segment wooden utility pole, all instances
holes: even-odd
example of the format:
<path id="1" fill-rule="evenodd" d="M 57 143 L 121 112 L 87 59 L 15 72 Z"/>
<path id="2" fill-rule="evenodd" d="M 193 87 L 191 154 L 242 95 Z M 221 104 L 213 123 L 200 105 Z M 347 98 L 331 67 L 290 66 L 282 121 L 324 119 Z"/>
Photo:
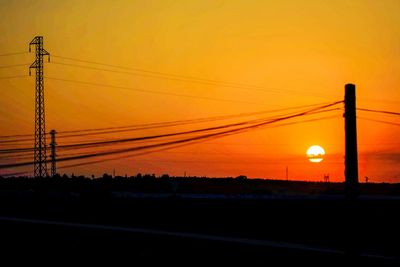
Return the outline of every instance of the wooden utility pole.
<path id="1" fill-rule="evenodd" d="M 359 218 L 358 198 L 359 192 L 358 169 L 357 142 L 356 111 L 356 105 L 355 84 L 345 84 L 345 98 L 344 102 L 345 110 L 344 114 L 345 122 L 345 193 L 347 201 L 345 211 L 345 216 L 344 220 L 345 224 L 344 230 L 345 238 L 344 242 L 345 246 L 345 253 L 349 266 L 356 265 L 359 260 L 360 254 L 360 233 L 358 227 L 360 223 Z"/>
<path id="2" fill-rule="evenodd" d="M 345 98 L 344 102 L 345 110 L 344 114 L 345 122 L 345 187 L 346 197 L 349 199 L 357 199 L 358 197 L 359 184 L 358 177 L 358 166 L 357 143 L 357 138 L 356 115 L 356 107 L 355 84 L 345 84 Z"/>
<path id="3" fill-rule="evenodd" d="M 356 86 L 353 84 L 345 84 L 344 109 L 344 116 L 346 143 L 345 167 L 346 187 L 346 197 L 352 199 L 358 198 L 358 168 L 357 145 L 357 132 L 356 109 Z"/>

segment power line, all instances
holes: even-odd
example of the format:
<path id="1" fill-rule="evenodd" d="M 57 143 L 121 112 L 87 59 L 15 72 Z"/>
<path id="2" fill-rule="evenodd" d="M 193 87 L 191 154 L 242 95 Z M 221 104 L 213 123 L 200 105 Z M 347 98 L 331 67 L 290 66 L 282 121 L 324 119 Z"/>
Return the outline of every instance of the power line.
<path id="1" fill-rule="evenodd" d="M 163 72 L 151 71 L 143 69 L 116 65 L 102 63 L 98 62 L 79 59 L 69 57 L 65 57 L 53 55 L 53 57 L 75 61 L 80 62 L 98 65 L 102 66 L 106 66 L 116 68 L 130 70 L 147 73 L 155 74 L 165 76 L 169 76 L 186 79 L 189 80 L 193 80 L 204 81 L 212 83 L 220 83 L 236 85 L 240 86 L 253 87 L 257 87 L 257 86 L 239 83 L 231 82 L 216 80 L 200 78 L 197 77 L 180 75 L 168 73 Z M 77 65 L 75 66 L 79 66 L 81 65 Z M 71 65 L 73 64 L 68 64 Z M 85 66 L 80 66 L 83 67 Z"/>
<path id="2" fill-rule="evenodd" d="M 291 146 L 294 144 L 292 143 L 273 143 L 275 144 L 267 143 L 252 143 L 232 142 L 207 142 L 207 144 L 214 145 L 225 145 L 229 146 L 231 145 L 250 146 L 261 146 L 265 145 L 272 146 Z M 358 143 L 358 146 L 367 146 L 386 145 L 399 145 L 400 143 L 396 142 L 383 143 L 379 142 L 380 143 Z M 343 146 L 346 144 L 342 143 L 326 143 L 324 144 L 339 146 Z M 333 115 L 332 119 L 333 118 L 335 118 Z M 336 118 L 340 118 L 341 117 L 336 117 Z"/>
<path id="3" fill-rule="evenodd" d="M 141 124 L 137 124 L 121 126 L 110 127 L 98 128 L 84 129 L 68 131 L 60 131 L 59 134 L 71 133 L 82 132 L 97 131 L 108 130 L 121 129 L 135 127 L 144 127 L 164 125 L 168 125 L 178 123 L 195 122 L 202 121 L 200 122 L 211 120 L 236 118 L 237 117 L 257 115 L 261 114 L 272 113 L 283 111 L 292 110 L 317 106 L 325 105 L 330 103 L 318 103 L 320 104 L 315 104 L 298 106 L 286 108 L 277 109 L 260 111 L 243 113 L 227 115 L 224 115 L 209 117 L 193 119 L 184 120 L 180 120 L 161 122 L 157 122 Z"/>
<path id="4" fill-rule="evenodd" d="M 139 68 L 135 68 L 117 65 L 108 64 L 99 62 L 80 59 L 68 57 L 58 56 L 52 56 L 54 57 L 83 63 L 87 63 L 96 65 L 122 69 L 153 74 L 164 76 L 169 76 L 173 77 L 180 78 L 187 80 L 201 81 L 216 84 L 216 83 L 220 84 L 233 85 L 247 88 L 251 88 L 264 90 L 268 90 L 280 93 L 283 89 L 272 88 L 268 88 L 261 86 L 254 85 L 234 82 L 217 80 L 208 79 L 190 76 L 187 76 L 155 71 L 151 71 Z M 379 102 L 396 103 L 398 102 L 387 100 L 373 99 L 360 97 L 358 98 L 367 101 Z M 333 95 L 312 94 L 312 96 L 325 97 L 323 98 L 332 97 L 337 97 Z M 303 94 L 308 92 L 302 92 L 290 90 L 285 89 L 285 91 Z M 60 64 L 73 66 L 73 64 L 62 63 Z M 86 66 L 76 65 L 74 66 L 84 67 Z M 102 69 L 106 71 L 108 70 Z"/>
<path id="5" fill-rule="evenodd" d="M 144 152 L 127 155 L 105 159 L 74 164 L 68 165 L 64 165 L 58 168 L 60 169 L 89 165 L 99 163 L 115 160 L 145 155 L 157 152 L 160 152 L 177 148 L 189 145 L 198 144 L 196 143 L 200 143 L 203 141 L 196 141 L 198 142 L 193 142 L 189 143 L 176 145 L 165 148 L 157 149 Z M 337 116 L 329 116 L 325 117 L 316 119 L 304 120 L 299 122 L 295 122 L 289 123 L 273 126 L 274 127 L 286 126 L 287 125 L 302 123 L 315 121 L 332 118 Z"/>
<path id="6" fill-rule="evenodd" d="M 357 99 L 362 101 L 363 102 L 378 102 L 392 104 L 398 104 L 400 103 L 399 101 L 385 100 L 373 98 L 358 97 Z"/>
<path id="7" fill-rule="evenodd" d="M 26 63 L 24 64 L 20 64 L 6 65 L 0 66 L 0 69 L 7 68 L 17 67 L 22 66 L 28 66 L 31 64 Z"/>
<path id="8" fill-rule="evenodd" d="M 12 79 L 16 78 L 29 77 L 29 75 L 17 75 L 15 76 L 6 76 L 0 77 L 0 80 L 5 79 Z"/>
<path id="9" fill-rule="evenodd" d="M 32 138 L 33 134 L 18 134 L 16 135 L 6 135 L 0 136 L 0 138 L 6 139 L 10 138 L 21 137 L 26 137 L 31 136 Z M 16 141 L 18 140 L 14 140 L 12 141 Z M 31 140 L 30 138 L 29 140 Z"/>
<path id="10" fill-rule="evenodd" d="M 273 121 L 281 119 L 283 117 L 273 117 L 271 118 L 267 118 L 259 119 L 228 124 L 217 126 L 186 131 L 148 136 L 143 136 L 139 137 L 118 139 L 106 141 L 95 142 L 79 143 L 67 145 L 60 145 L 57 147 L 59 151 L 60 150 L 78 148 L 84 148 L 101 146 L 117 144 L 122 143 L 132 142 L 157 139 L 161 138 L 178 136 L 183 135 L 200 133 L 219 130 L 229 128 L 241 126 L 263 122 L 267 121 Z M 322 110 L 318 111 L 319 109 L 323 109 L 318 107 L 309 111 L 298 113 L 299 114 L 309 115 L 336 110 L 338 109 L 334 109 Z M 16 148 L 14 149 L 8 149 L 0 150 L 0 154 L 1 153 L 24 152 L 32 150 L 32 148 Z M 323 108 L 332 106 L 332 104 L 328 104 Z M 298 116 L 297 114 L 290 116 Z"/>
<path id="11" fill-rule="evenodd" d="M 103 162 L 113 160 L 127 158 L 135 156 L 146 155 L 152 153 L 168 150 L 179 147 L 187 146 L 187 144 L 183 145 L 182 145 L 165 148 L 161 149 L 153 150 L 145 152 L 132 154 L 133 155 L 120 156 L 116 158 L 100 160 L 97 160 L 93 162 L 70 165 L 60 167 L 60 168 L 73 167 L 91 164 Z M 338 118 L 338 116 L 326 116 L 320 118 L 305 120 L 294 122 L 276 125 L 269 127 L 272 128 L 279 127 L 297 124 L 301 123 L 305 123 L 318 121 L 330 119 L 334 118 Z M 82 153 L 61 154 L 60 157 L 66 156 L 81 155 L 88 153 L 89 152 L 80 152 Z M 230 155 L 233 153 L 206 153 L 209 154 L 225 154 Z M 101 153 L 106 151 L 108 150 L 104 150 L 102 151 L 97 151 Z M 194 144 L 194 143 L 190 143 L 190 145 Z M 188 153 L 186 152 L 180 152 L 183 153 Z M 244 154 L 242 153 L 236 153 L 239 154 Z M 201 142 L 197 142 L 195 143 L 200 143 Z M 204 140 L 207 141 L 209 140 Z M 94 153 L 96 152 L 91 152 Z"/>
<path id="12" fill-rule="evenodd" d="M 259 119 L 256 120 L 248 121 L 243 122 L 235 123 L 219 126 L 205 128 L 193 130 L 164 134 L 149 136 L 131 138 L 119 139 L 107 141 L 80 143 L 69 145 L 61 145 L 57 148 L 60 149 L 78 147 L 89 147 L 102 145 L 122 143 L 138 141 L 147 140 L 157 139 L 167 137 L 171 137 L 175 136 L 191 134 L 217 130 L 227 128 L 253 123 L 254 123 L 261 120 Z"/>
<path id="13" fill-rule="evenodd" d="M 0 174 L 1 177 L 16 176 L 20 176 L 18 175 L 33 173 L 30 171 L 22 171 L 24 172 L 20 172 L 8 173 Z"/>
<path id="14" fill-rule="evenodd" d="M 59 167 L 59 169 L 89 165 L 110 161 L 122 159 L 144 155 L 151 154 L 151 153 L 160 152 L 177 148 L 189 145 L 197 144 L 198 143 L 206 142 L 209 140 L 201 140 L 203 141 L 199 141 L 182 144 L 172 146 L 164 148 L 153 150 L 132 154 L 126 155 L 110 158 L 93 161 L 85 162 L 76 164 L 66 165 Z M 326 116 L 328 117 L 319 118 L 315 119 L 305 120 L 297 122 L 288 123 L 274 126 L 272 127 L 278 127 L 290 125 L 294 124 L 310 122 L 333 118 L 338 116 Z"/>
<path id="15" fill-rule="evenodd" d="M 18 139 L 4 140 L 0 140 L 0 144 L 3 145 L 18 145 L 22 142 L 30 142 L 35 140 L 32 138 L 28 138 L 30 139 Z"/>
<path id="16" fill-rule="evenodd" d="M 208 117 L 198 118 L 194 119 L 180 120 L 148 123 L 109 127 L 95 128 L 74 130 L 62 131 L 57 132 L 60 135 L 73 133 L 96 132 L 111 130 L 128 129 L 139 130 L 157 128 L 163 127 L 178 126 L 184 124 L 196 123 L 200 123 L 220 120 L 224 120 L 233 118 L 251 116 L 263 114 L 272 113 L 283 111 L 294 110 L 298 109 L 324 105 L 329 103 L 317 103 L 319 104 L 314 104 L 297 106 L 286 108 L 268 110 L 227 115 L 223 115 Z M 0 141 L 0 143 L 7 143 L 16 142 L 31 141 L 35 139 L 31 138 L 24 138 L 20 139 L 17 137 L 33 137 L 33 134 L 20 134 L 16 135 L 8 135 L 0 136 L 0 139 L 5 139 L 18 138 L 16 139 Z"/>
<path id="17" fill-rule="evenodd" d="M 217 126 L 186 131 L 148 136 L 137 137 L 131 138 L 117 139 L 106 141 L 79 143 L 66 145 L 62 145 L 58 146 L 58 150 L 95 147 L 99 146 L 103 146 L 123 143 L 132 142 L 152 140 L 161 138 L 178 136 L 182 135 L 193 134 L 212 131 L 241 126 L 272 121 L 273 122 L 278 121 L 283 118 L 287 118 L 298 117 L 300 113 L 300 115 L 309 115 L 332 111 L 335 110 L 339 110 L 339 108 L 334 108 L 326 110 L 320 110 L 343 102 L 339 101 L 333 103 L 318 107 L 299 113 L 292 115 L 286 115 L 286 117 L 272 117 L 260 119 L 251 120 Z M 32 151 L 32 148 L 16 148 L 12 149 L 6 149 L 0 150 L 0 154 L 20 153 L 25 152 Z"/>
<path id="18" fill-rule="evenodd" d="M 215 133 L 209 133 L 202 135 L 183 139 L 148 145 L 127 148 L 100 153 L 96 153 L 70 157 L 64 158 L 60 158 L 56 161 L 67 161 L 97 157 L 138 151 L 143 150 L 160 148 L 172 145 L 176 145 L 210 139 L 219 138 L 231 135 L 240 133 L 265 126 L 266 125 L 290 119 L 307 115 L 315 114 L 316 111 L 342 103 L 342 101 L 338 101 L 330 104 L 292 115 L 262 122 L 256 123 L 249 126 L 244 126 L 237 128 L 225 130 Z M 0 169 L 25 166 L 33 164 L 32 162 L 21 162 L 23 163 L 7 164 L 0 165 Z"/>
<path id="19" fill-rule="evenodd" d="M 59 169 L 69 168 L 71 167 L 75 167 L 100 163 L 108 161 L 122 159 L 130 157 L 143 155 L 158 152 L 160 152 L 172 149 L 181 147 L 192 144 L 194 144 L 197 142 L 193 142 L 189 144 L 184 144 L 176 145 L 164 148 L 156 149 L 144 152 L 138 153 L 133 154 L 135 155 L 128 155 L 111 158 L 107 159 L 103 159 L 92 161 L 74 164 L 60 166 Z"/>
<path id="20" fill-rule="evenodd" d="M 383 110 L 365 109 L 367 108 L 357 108 L 357 110 L 369 112 L 380 113 L 384 114 L 395 115 L 400 116 L 400 113 L 398 112 L 389 111 Z"/>
<path id="21" fill-rule="evenodd" d="M 190 98 L 208 100 L 224 102 L 238 103 L 247 104 L 257 105 L 261 105 L 265 106 L 265 103 L 254 102 L 250 102 L 237 100 L 233 100 L 217 98 L 198 96 L 181 94 L 171 93 L 163 91 L 157 91 L 153 90 L 141 89 L 129 87 L 117 86 L 104 84 L 96 83 L 81 81 L 65 79 L 49 77 L 46 76 L 45 78 L 52 80 L 74 83 L 76 83 L 83 84 L 93 86 L 104 87 L 120 89 L 125 90 L 143 92 L 147 93 L 158 94 L 174 96 Z"/>
<path id="22" fill-rule="evenodd" d="M 266 87 L 249 84 L 218 80 L 209 79 L 175 74 L 163 72 L 152 71 L 144 69 L 103 63 L 95 61 L 73 58 L 70 57 L 58 56 L 57 55 L 52 57 L 54 57 L 66 60 L 70 60 L 72 61 L 91 64 L 108 67 L 121 69 L 152 74 L 170 77 L 180 78 L 186 80 L 184 81 L 192 80 L 191 82 L 199 81 L 213 84 L 225 84 L 225 85 L 251 89 L 259 89 L 262 91 L 269 91 L 277 93 L 281 93 L 283 91 L 294 93 L 298 93 L 303 95 L 308 92 L 301 92 L 293 90 L 273 88 L 266 88 Z M 114 72 L 119 72 L 117 71 L 110 70 L 104 69 L 94 68 L 86 66 L 78 65 L 74 64 L 57 62 L 56 64 L 70 66 L 72 66 L 90 69 Z M 398 103 L 393 101 L 387 100 L 383 100 L 367 98 L 360 97 L 360 99 L 367 101 L 379 102 Z M 323 98 L 333 97 L 337 97 L 336 95 L 332 95 L 320 94 L 311 93 L 312 96 L 325 97 Z M 120 73 L 133 74 L 128 72 L 120 72 Z M 156 78 L 162 78 L 161 76 Z M 138 73 L 134 75 L 139 75 Z"/>
<path id="23" fill-rule="evenodd" d="M 281 94 L 284 91 L 292 93 L 304 95 L 305 94 L 309 94 L 308 92 L 302 92 L 291 90 L 287 90 L 267 88 L 258 86 L 250 85 L 239 84 L 231 82 L 216 81 L 204 79 L 196 78 L 189 78 L 184 76 L 167 74 L 159 74 L 155 75 L 151 74 L 145 74 L 132 72 L 113 70 L 101 68 L 80 65 L 67 63 L 55 62 L 53 60 L 52 64 L 74 67 L 82 68 L 92 70 L 108 72 L 122 74 L 132 75 L 136 76 L 145 77 L 155 78 L 169 80 L 197 83 L 208 85 L 215 85 L 225 87 L 241 89 L 250 90 L 255 90 L 259 91 L 277 93 Z M 326 98 L 331 98 L 328 96 L 323 96 L 315 94 L 311 94 L 313 96 L 323 97 Z M 146 71 L 140 70 L 147 73 L 158 73 L 156 72 Z"/>
<path id="24" fill-rule="evenodd" d="M 10 53 L 0 54 L 0 57 L 8 56 L 19 55 L 23 54 L 27 54 L 30 52 L 26 51 L 23 51 L 25 52 L 16 52 Z"/>
<path id="25" fill-rule="evenodd" d="M 31 155 L 15 155 L 4 157 L 0 157 L 0 160 L 7 160 L 22 159 L 33 159 L 33 155 L 32 153 L 28 153 Z"/>
<path id="26" fill-rule="evenodd" d="M 79 62 L 88 63 L 98 65 L 105 66 L 122 69 L 131 70 L 135 71 L 140 72 L 155 74 L 165 76 L 169 76 L 186 79 L 187 80 L 192 80 L 205 81 L 211 83 L 219 83 L 228 84 L 246 87 L 258 87 L 258 86 L 239 83 L 216 80 L 207 79 L 190 76 L 187 76 L 174 74 L 162 72 L 152 71 L 142 69 L 116 65 L 107 64 L 98 62 L 79 59 L 69 57 L 55 56 L 53 56 L 59 58 L 66 59 Z M 92 68 L 80 65 L 76 65 L 64 63 L 56 63 L 65 65 L 74 66 L 85 68 Z M 103 70 L 108 71 L 105 69 L 95 69 L 98 70 Z"/>
<path id="27" fill-rule="evenodd" d="M 112 70 L 80 65 L 67 63 L 57 62 L 52 61 L 52 64 L 64 65 L 65 66 L 76 67 L 100 71 L 113 72 L 113 73 L 126 74 L 145 77 L 149 77 L 190 82 L 200 83 L 210 85 L 217 85 L 225 87 L 237 88 L 242 89 L 249 89 L 267 92 L 278 93 L 283 93 L 282 91 L 298 94 L 304 95 L 305 94 L 310 95 L 316 97 L 321 97 L 325 98 L 336 97 L 335 95 L 318 94 L 306 92 L 302 92 L 294 90 L 271 88 L 267 88 L 262 86 L 218 80 L 207 79 L 190 76 L 187 76 L 155 71 L 151 71 L 143 69 L 102 63 L 98 62 L 79 59 L 69 57 L 57 56 L 53 57 L 64 59 L 85 63 L 94 64 L 96 65 L 122 69 L 129 70 L 146 73 L 154 74 L 156 75 L 148 75 L 123 71 Z M 397 102 L 386 100 L 382 100 L 363 98 L 361 97 L 360 99 L 368 101 L 379 102 L 384 102 L 395 103 Z"/>
<path id="28" fill-rule="evenodd" d="M 387 124 L 391 125 L 400 126 L 400 123 L 391 122 L 380 120 L 372 119 L 363 117 L 357 116 L 357 118 L 364 120 L 376 122 Z"/>
<path id="29" fill-rule="evenodd" d="M 301 106 L 290 108 L 257 112 L 223 116 L 197 119 L 193 120 L 166 122 L 161 123 L 145 124 L 137 124 L 140 125 L 148 125 L 151 127 L 145 127 L 133 129 L 136 130 L 154 128 L 162 127 L 171 126 L 170 123 L 182 122 L 186 123 L 203 122 L 205 121 L 195 121 L 198 120 L 223 119 L 230 117 L 233 117 L 245 115 L 260 114 L 265 112 L 268 113 L 279 111 L 294 109 L 299 109 L 297 108 L 316 106 L 314 105 L 309 105 L 305 106 Z M 83 148 L 86 146 L 92 147 L 104 143 L 103 139 L 102 141 L 93 143 L 74 143 L 66 145 L 61 146 L 60 150 L 61 149 L 65 150 L 82 147 Z M 25 154 L 34 148 L 28 148 L 20 147 L 18 148 L 11 148 L 0 150 L 0 153 L 5 154 L 11 154 L 9 153 L 18 154 Z M 15 142 L 22 142 L 31 141 L 35 139 L 30 138 L 28 139 L 23 139 L 1 140 L 0 143 L 4 145 L 16 145 Z M 67 131 L 63 133 L 86 131 L 94 131 L 98 129 L 83 129 L 85 130 Z M 138 138 L 138 140 L 150 140 L 154 138 L 159 138 L 166 135 L 160 136 L 151 136 L 146 139 Z M 65 136 L 64 137 L 80 136 L 84 136 L 88 134 L 73 134 L 75 135 Z M 111 131 L 108 132 L 90 133 L 89 134 L 99 134 L 110 133 Z M 7 136 L 1 136 L 4 138 L 15 137 L 14 136 Z M 113 142 L 113 140 L 108 140 L 104 142 Z M 121 127 L 108 127 L 111 128 L 119 128 Z M 17 136 L 27 136 L 25 135 L 14 135 Z M 100 129 L 109 129 L 107 128 L 97 128 Z M 121 128 L 124 128 L 128 126 L 122 126 Z M 111 132 L 120 132 L 121 130 L 116 131 Z M 176 135 L 176 133 L 171 135 L 172 136 Z M 272 117 L 268 118 L 272 120 Z M 167 125 L 161 125 L 165 123 Z"/>
<path id="30" fill-rule="evenodd" d="M 283 120 L 306 115 L 309 113 L 305 112 L 281 118 L 276 119 L 273 121 L 265 122 L 254 125 L 249 126 L 231 130 L 228 130 L 223 132 L 207 134 L 202 136 L 198 136 L 185 139 L 171 141 L 138 147 L 133 148 L 116 150 L 108 151 L 102 153 L 98 153 L 90 154 L 85 155 L 59 159 L 58 161 L 63 161 L 87 158 L 122 153 L 139 150 L 148 149 L 154 148 L 183 143 L 193 141 L 200 140 L 205 138 L 217 136 L 222 134 L 224 134 L 220 137 L 228 135 L 233 134 L 239 131 L 240 132 L 247 129 L 251 129 L 255 127 L 259 127 L 266 124 L 277 122 Z M 24 162 L 26 163 L 19 163 L 4 165 L 0 165 L 0 168 L 4 168 L 13 166 L 16 167 L 29 165 L 31 164 Z"/>
<path id="31" fill-rule="evenodd" d="M 222 146 L 220 145 L 225 145 L 232 146 L 230 145 L 251 146 L 261 146 L 265 145 L 272 146 L 283 146 L 294 145 L 289 143 L 276 143 L 272 144 L 260 143 L 226 142 L 220 143 L 222 142 L 210 142 L 208 140 L 206 144 Z M 325 116 L 325 117 L 307 120 L 305 120 L 298 122 L 294 122 L 285 124 L 281 124 L 274 126 L 270 126 L 269 128 L 281 127 L 282 126 L 291 125 L 306 122 L 310 122 L 331 119 L 336 118 L 340 118 L 340 116 Z M 32 158 L 33 156 L 31 152 L 23 152 L 16 155 L 6 156 L 0 156 L 0 160 L 13 159 L 20 159 L 24 158 L 25 159 Z M 88 153 L 88 150 L 83 152 L 71 153 L 64 153 L 59 155 L 60 157 L 76 155 L 80 155 Z M 376 146 L 378 143 L 358 143 L 358 146 Z M 379 146 L 380 145 L 399 145 L 400 143 L 396 142 L 383 143 L 379 142 Z M 383 121 L 377 121 L 379 122 L 397 125 L 400 125 L 395 123 Z M 333 143 L 332 145 L 340 146 L 345 145 L 342 143 Z M 361 117 L 356 117 L 360 119 L 376 121 L 375 120 L 370 119 Z M 108 150 L 97 151 L 99 152 L 103 152 Z M 225 153 L 230 155 L 230 152 Z"/>
<path id="32" fill-rule="evenodd" d="M 55 62 L 53 60 L 52 64 L 68 66 L 73 67 L 83 68 L 85 69 L 101 71 L 109 72 L 121 74 L 125 74 L 144 77 L 158 78 L 163 79 L 180 81 L 200 83 L 210 85 L 220 85 L 226 87 L 243 88 L 247 88 L 243 86 L 241 86 L 231 85 L 223 83 L 224 84 L 220 84 L 217 82 L 207 81 L 186 79 L 180 78 L 173 78 L 164 76 L 154 75 L 144 74 L 131 72 L 112 70 L 100 68 L 85 66 L 73 64 L 57 62 Z M 148 72 L 150 71 L 145 71 Z"/>
<path id="33" fill-rule="evenodd" d="M 271 113 L 279 111 L 289 110 L 302 108 L 305 107 L 317 106 L 315 105 L 309 105 L 305 106 L 300 106 L 291 108 L 272 110 L 263 111 L 248 113 L 237 114 L 233 115 L 219 116 L 214 117 L 185 120 L 168 122 L 160 123 L 147 124 L 126 126 L 115 127 L 92 129 L 78 130 L 69 132 L 87 132 L 85 133 L 76 134 L 60 136 L 59 138 L 66 137 L 72 137 L 92 135 L 96 135 L 113 133 L 126 132 L 141 130 L 159 128 L 169 127 L 174 126 L 182 126 L 182 125 L 199 123 L 210 122 L 235 118 L 242 117 Z M 61 134 L 66 132 L 60 132 Z"/>
<path id="34" fill-rule="evenodd" d="M 16 153 L 29 152 L 34 150 L 35 149 L 31 147 L 29 148 L 20 148 L 4 149 L 0 150 L 0 154 L 7 154 Z"/>

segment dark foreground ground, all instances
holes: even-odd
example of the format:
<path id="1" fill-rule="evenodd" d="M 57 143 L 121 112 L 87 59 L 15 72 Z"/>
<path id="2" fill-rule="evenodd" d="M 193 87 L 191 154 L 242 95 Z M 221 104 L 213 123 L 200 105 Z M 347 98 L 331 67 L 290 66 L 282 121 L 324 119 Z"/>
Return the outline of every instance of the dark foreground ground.
<path id="1" fill-rule="evenodd" d="M 101 264 L 107 266 L 230 266 L 400 266 L 400 250 L 398 244 L 400 237 L 400 184 L 360 184 L 360 201 L 348 203 L 343 197 L 344 191 L 343 183 L 315 183 L 238 178 L 234 179 L 177 178 L 144 176 L 114 178 L 106 175 L 100 179 L 90 179 L 82 177 L 60 177 L 31 179 L 24 177 L 9 179 L 0 178 L 0 266 L 18 266 L 22 263 L 41 266 L 46 263 L 52 266 L 66 265 L 73 266 Z"/>
<path id="2" fill-rule="evenodd" d="M 10 258 L 15 264 L 21 261 L 41 263 L 48 261 L 55 267 L 64 263 L 101 262 L 113 266 L 129 265 L 136 266 L 195 266 L 233 265 L 248 266 L 344 266 L 399 266 L 400 251 L 398 244 L 400 237 L 399 225 L 400 201 L 395 199 L 363 199 L 353 205 L 340 198 L 313 198 L 245 199 L 241 198 L 219 199 L 214 197 L 184 199 L 177 197 L 141 198 L 90 197 L 68 198 L 51 195 L 25 196 L 14 194 L 0 197 L 0 222 L 1 258 L 4 262 Z M 352 256 L 345 251 L 351 251 L 358 256 Z"/>

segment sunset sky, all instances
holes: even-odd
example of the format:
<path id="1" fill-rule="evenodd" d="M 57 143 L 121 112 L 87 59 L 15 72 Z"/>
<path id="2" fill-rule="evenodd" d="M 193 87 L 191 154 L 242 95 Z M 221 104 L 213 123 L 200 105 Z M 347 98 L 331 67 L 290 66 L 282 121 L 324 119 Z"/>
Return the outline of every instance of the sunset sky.
<path id="1" fill-rule="evenodd" d="M 0 4 L 0 54 L 28 51 L 28 44 L 37 35 L 44 36 L 44 47 L 51 55 L 51 62 L 45 65 L 46 130 L 65 131 L 203 118 L 327 103 L 343 100 L 345 83 L 355 83 L 357 90 L 357 107 L 400 112 L 400 1 L 376 0 L 345 1 L 299 0 L 286 1 L 150 0 L 44 1 L 2 0 Z M 344 130 L 343 109 L 288 121 L 293 122 L 329 116 L 326 120 L 275 127 L 269 127 L 170 150 L 90 165 L 60 169 L 59 173 L 97 175 L 115 170 L 117 175 L 144 173 L 202 176 L 216 177 L 246 175 L 250 177 L 285 179 L 287 166 L 290 179 L 321 181 L 324 174 L 329 174 L 331 181 L 344 181 Z M 358 111 L 359 175 L 361 182 L 368 175 L 370 182 L 400 182 L 400 117 Z M 34 71 L 31 77 L 3 78 L 28 74 L 28 66 L 35 60 L 34 52 L 0 57 L 0 66 L 27 64 L 22 66 L 0 68 L 0 135 L 34 134 Z M 220 121 L 115 134 L 59 139 L 58 144 L 154 135 L 208 127 L 290 113 L 294 110 Z M 327 153 L 322 163 L 310 163 L 305 154 L 310 145 L 321 145 Z M 1 170 L 0 173 L 32 171 L 32 166 Z M 60 166 L 101 159 L 95 158 L 87 160 L 60 162 Z M 130 147 L 136 144 L 124 144 L 90 151 Z M 30 160 L 7 159 L 2 156 L 0 164 Z M 126 69 L 83 62 L 88 61 L 127 67 Z M 26 142 L 12 147 L 33 147 L 33 143 Z M 201 78 L 197 80 L 176 78 L 181 76 Z M 398 124 L 380 123 L 365 119 L 379 120 Z M 12 146 L 0 145 L 0 149 L 8 149 Z M 95 83 L 91 85 L 72 81 Z M 154 73 L 172 74 L 167 76 Z"/>

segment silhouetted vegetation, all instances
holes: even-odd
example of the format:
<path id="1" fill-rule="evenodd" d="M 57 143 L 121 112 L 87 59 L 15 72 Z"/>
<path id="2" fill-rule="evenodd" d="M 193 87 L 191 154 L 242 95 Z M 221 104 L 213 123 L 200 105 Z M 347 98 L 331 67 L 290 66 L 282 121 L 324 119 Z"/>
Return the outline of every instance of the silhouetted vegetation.
<path id="1" fill-rule="evenodd" d="M 142 193 L 157 194 L 171 194 L 175 195 L 184 194 L 201 194 L 235 196 L 251 195 L 255 197 L 282 197 L 305 196 L 342 196 L 344 193 L 344 183 L 336 183 L 313 182 L 259 179 L 249 179 L 243 175 L 236 177 L 215 178 L 197 177 L 172 177 L 167 174 L 164 174 L 158 177 L 154 174 L 143 174 L 139 173 L 135 176 L 115 176 L 105 173 L 100 177 L 88 177 L 63 174 L 45 178 L 38 178 L 18 177 L 8 178 L 0 177 L 0 196 L 13 194 L 24 195 L 38 195 L 51 192 L 55 195 L 71 195 L 75 197 L 80 196 L 112 196 L 110 195 L 118 196 L 118 192 Z M 361 195 L 370 195 L 400 196 L 400 184 L 374 183 L 360 184 Z"/>

